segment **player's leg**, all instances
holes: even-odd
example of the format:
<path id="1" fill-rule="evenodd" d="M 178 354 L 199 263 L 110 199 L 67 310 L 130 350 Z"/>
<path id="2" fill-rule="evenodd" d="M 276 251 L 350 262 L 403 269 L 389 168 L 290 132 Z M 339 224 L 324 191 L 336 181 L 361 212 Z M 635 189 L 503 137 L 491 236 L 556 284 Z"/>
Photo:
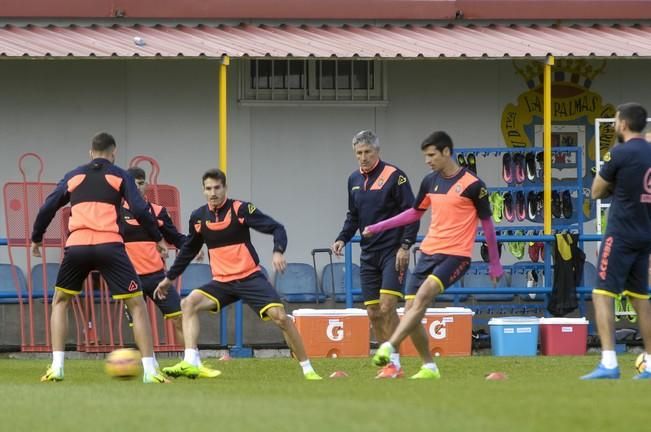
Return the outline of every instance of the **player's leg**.
<path id="1" fill-rule="evenodd" d="M 218 313 L 221 309 L 235 300 L 226 295 L 220 287 L 218 282 L 212 281 L 199 288 L 193 290 L 186 298 L 181 301 L 183 338 L 185 346 L 184 357 L 182 361 L 170 367 L 163 368 L 162 371 L 167 375 L 175 377 L 184 376 L 191 378 L 195 378 L 200 376 L 211 377 L 218 377 L 222 372 L 215 370 L 203 371 L 207 373 L 202 374 L 202 368 L 204 367 L 201 362 L 198 347 L 198 341 L 200 330 L 200 325 L 199 316 L 201 312 L 208 311 Z"/>
<path id="2" fill-rule="evenodd" d="M 380 291 L 382 280 L 381 270 L 378 268 L 374 259 L 375 253 L 363 252 L 360 258 L 360 281 L 362 292 L 363 301 L 366 308 L 368 317 L 376 338 L 381 343 L 386 341 L 390 334 L 385 334 L 383 319 L 380 310 Z"/>
<path id="3" fill-rule="evenodd" d="M 165 273 L 161 271 L 153 274 L 145 275 L 140 276 L 143 293 L 147 298 L 151 299 L 161 312 L 164 319 L 171 322 L 174 332 L 175 340 L 177 344 L 184 345 L 182 322 L 181 299 L 175 287 L 169 290 L 165 299 L 160 299 L 154 296 L 154 292 L 159 283 L 165 278 Z"/>
<path id="4" fill-rule="evenodd" d="M 53 355 L 52 363 L 48 368 L 45 374 L 41 377 L 41 381 L 61 381 L 64 377 L 64 363 L 65 339 L 67 331 L 68 307 L 74 296 L 80 293 L 82 284 L 89 272 L 90 252 L 86 246 L 73 246 L 66 249 L 57 277 L 54 296 L 51 307 L 50 327 Z"/>
<path id="5" fill-rule="evenodd" d="M 592 298 L 597 324 L 597 328 L 601 343 L 602 352 L 601 361 L 596 369 L 580 378 L 584 380 L 599 379 L 618 379 L 620 374 L 615 351 L 614 312 L 614 299 L 620 295 L 633 261 L 630 252 L 623 246 L 621 241 L 610 236 L 602 243 L 598 263 L 598 279 L 597 286 L 592 293 Z"/>
<path id="6" fill-rule="evenodd" d="M 133 320 L 133 326 L 134 340 L 142 356 L 143 378 L 143 383 L 164 383 L 169 382 L 157 370 L 153 350 L 152 330 L 140 280 L 127 255 L 123 244 L 119 243 L 95 245 L 97 256 L 97 268 L 106 281 L 113 299 L 118 300 L 123 300 Z"/>
<path id="7" fill-rule="evenodd" d="M 624 292 L 633 306 L 637 314 L 640 331 L 644 344 L 646 369 L 642 372 L 634 377 L 636 379 L 651 379 L 651 348 L 651 304 L 648 292 L 649 252 L 645 251 L 639 255 L 632 268 L 626 285 L 627 289 Z"/>
<path id="8" fill-rule="evenodd" d="M 389 339 L 396 329 L 400 321 L 396 309 L 399 300 L 403 298 L 403 278 L 396 269 L 396 252 L 392 247 L 379 255 L 380 260 L 379 265 L 382 273 L 382 277 L 379 302 L 379 312 L 382 329 L 383 338 L 378 342 L 383 343 Z M 397 345 L 394 352 L 390 355 L 390 363 L 381 369 L 376 378 L 398 378 L 404 375 L 400 361 L 399 348 Z"/>
<path id="9" fill-rule="evenodd" d="M 286 313 L 282 302 L 278 294 L 261 272 L 257 272 L 238 283 L 237 287 L 232 289 L 231 294 L 242 300 L 258 313 L 259 317 L 263 320 L 270 320 L 282 331 L 285 341 L 300 363 L 305 378 L 309 380 L 320 380 L 321 378 L 314 370 L 306 353 L 303 341 L 293 321 Z"/>

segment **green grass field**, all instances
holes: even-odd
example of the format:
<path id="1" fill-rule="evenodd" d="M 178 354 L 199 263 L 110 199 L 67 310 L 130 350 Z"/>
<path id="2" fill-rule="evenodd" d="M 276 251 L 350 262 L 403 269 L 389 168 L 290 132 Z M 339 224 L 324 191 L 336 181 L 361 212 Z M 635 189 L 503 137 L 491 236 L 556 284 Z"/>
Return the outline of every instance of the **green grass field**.
<path id="1" fill-rule="evenodd" d="M 591 370 L 599 358 L 595 356 L 573 357 L 501 358 L 486 356 L 462 358 L 441 358 L 438 363 L 443 375 L 441 381 L 374 380 L 375 369 L 368 359 L 331 359 L 314 361 L 316 369 L 325 377 L 335 370 L 345 370 L 350 377 L 316 382 L 303 381 L 298 364 L 288 359 L 240 359 L 224 362 L 208 359 L 208 363 L 222 370 L 224 375 L 214 380 L 177 379 L 170 385 L 145 385 L 137 381 L 115 381 L 103 374 L 103 361 L 93 360 L 66 361 L 66 381 L 59 383 L 39 383 L 38 378 L 45 371 L 46 361 L 0 359 L 0 431 L 182 431 L 402 431 L 610 431 L 623 428 L 642 431 L 648 421 L 651 382 L 632 382 L 634 355 L 619 357 L 624 377 L 620 381 L 580 382 L 577 377 Z M 483 376 L 490 371 L 505 371 L 510 379 L 503 381 L 486 381 Z M 407 359 L 404 365 L 409 374 L 419 367 L 415 359 Z M 174 362 L 161 360 L 163 367 Z"/>

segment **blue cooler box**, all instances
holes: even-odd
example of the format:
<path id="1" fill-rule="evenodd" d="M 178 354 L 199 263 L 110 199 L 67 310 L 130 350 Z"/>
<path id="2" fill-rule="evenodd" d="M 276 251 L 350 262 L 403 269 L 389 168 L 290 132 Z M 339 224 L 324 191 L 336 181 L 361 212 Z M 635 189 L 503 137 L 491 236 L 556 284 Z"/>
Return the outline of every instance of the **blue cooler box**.
<path id="1" fill-rule="evenodd" d="M 492 354 L 496 356 L 536 356 L 537 352 L 537 348 L 539 327 L 539 319 L 535 317 L 506 317 L 502 318 L 492 318 L 489 322 L 491 341 Z"/>

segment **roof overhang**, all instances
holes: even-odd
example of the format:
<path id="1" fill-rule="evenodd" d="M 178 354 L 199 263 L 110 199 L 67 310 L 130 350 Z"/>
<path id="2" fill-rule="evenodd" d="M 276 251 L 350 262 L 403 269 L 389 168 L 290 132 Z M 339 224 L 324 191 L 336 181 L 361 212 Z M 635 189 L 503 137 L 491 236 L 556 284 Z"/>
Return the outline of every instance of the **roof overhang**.
<path id="1" fill-rule="evenodd" d="M 33 25 L 21 26 L 7 25 L 0 28 L 0 56 L 6 58 L 65 58 L 69 57 L 90 58 L 159 58 L 200 57 L 215 58 L 224 56 L 258 58 L 364 58 L 409 59 L 458 58 L 493 59 L 555 56 L 562 57 L 651 57 L 651 25 L 642 24 L 620 25 L 595 24 L 591 25 L 509 25 L 501 24 L 479 25 L 318 25 L 240 25 L 177 25 L 41 26 Z"/>

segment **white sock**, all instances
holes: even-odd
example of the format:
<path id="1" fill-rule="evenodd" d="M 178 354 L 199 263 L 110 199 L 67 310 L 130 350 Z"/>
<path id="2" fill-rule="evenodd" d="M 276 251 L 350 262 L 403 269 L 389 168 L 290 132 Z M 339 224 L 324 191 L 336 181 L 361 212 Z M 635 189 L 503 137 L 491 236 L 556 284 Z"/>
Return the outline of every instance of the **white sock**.
<path id="1" fill-rule="evenodd" d="M 191 364 L 191 365 L 198 366 L 198 350 L 196 349 L 185 349 L 184 360 L 185 361 Z"/>
<path id="2" fill-rule="evenodd" d="M 617 357 L 616 356 L 616 352 L 614 351 L 606 350 L 602 350 L 602 356 L 601 363 L 605 368 L 609 369 L 613 369 L 617 367 L 618 367 Z"/>
<path id="3" fill-rule="evenodd" d="M 401 367 L 400 358 L 400 354 L 398 353 L 394 353 L 390 355 L 391 363 L 393 363 L 399 370 Z"/>
<path id="4" fill-rule="evenodd" d="M 314 372 L 314 370 L 309 359 L 298 363 L 302 368 L 304 374 L 311 373 L 309 372 Z"/>
<path id="5" fill-rule="evenodd" d="M 433 371 L 437 371 L 438 370 L 437 365 L 433 362 L 429 362 L 431 363 L 424 363 L 422 367 Z"/>
<path id="6" fill-rule="evenodd" d="M 143 357 L 142 360 L 143 367 L 145 375 L 154 375 L 156 374 L 155 361 L 153 357 Z"/>
<path id="7" fill-rule="evenodd" d="M 651 354 L 647 353 L 645 353 L 645 362 L 646 368 L 644 369 L 648 372 L 651 372 Z"/>
<path id="8" fill-rule="evenodd" d="M 54 370 L 63 369 L 64 363 L 64 351 L 53 351 L 53 358 L 51 368 Z"/>
<path id="9" fill-rule="evenodd" d="M 200 356 L 200 352 L 197 348 L 196 350 L 196 358 L 197 366 L 200 367 L 203 365 Z"/>

